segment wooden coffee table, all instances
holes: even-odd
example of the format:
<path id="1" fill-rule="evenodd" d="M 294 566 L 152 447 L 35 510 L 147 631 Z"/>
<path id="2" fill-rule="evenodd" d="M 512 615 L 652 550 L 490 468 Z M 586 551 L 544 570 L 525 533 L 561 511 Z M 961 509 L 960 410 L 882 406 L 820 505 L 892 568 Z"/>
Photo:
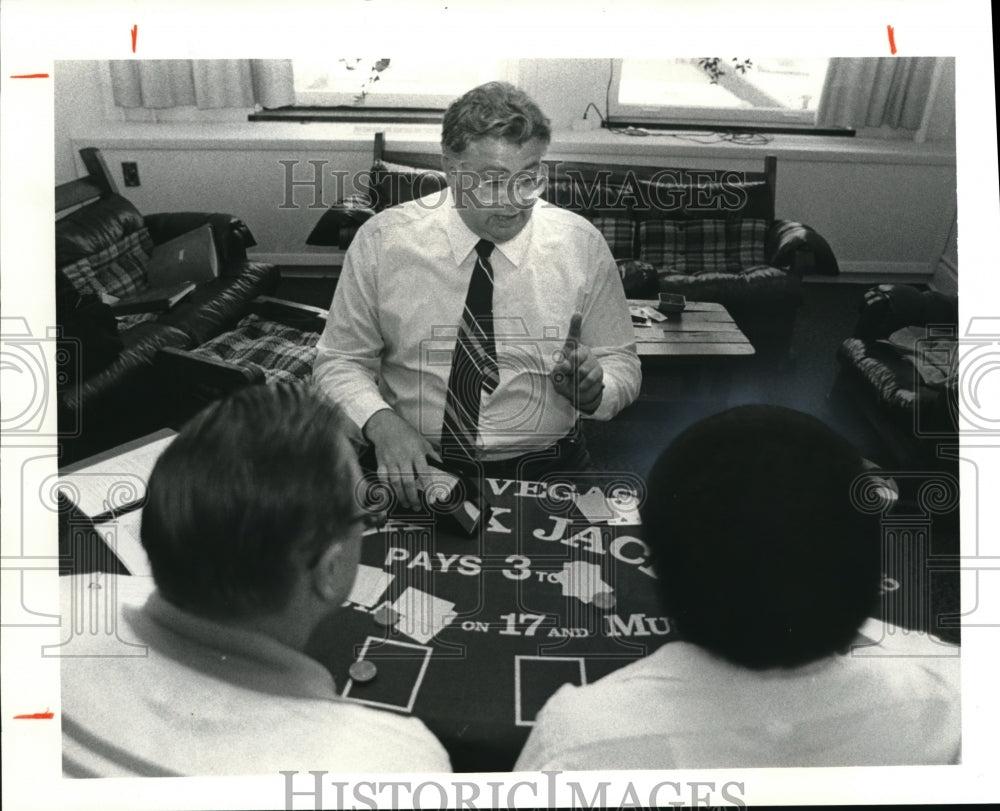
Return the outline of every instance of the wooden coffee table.
<path id="1" fill-rule="evenodd" d="M 638 353 L 644 367 L 655 365 L 655 359 L 667 358 L 742 357 L 754 354 L 754 348 L 738 327 L 723 305 L 709 302 L 688 302 L 685 310 L 681 313 L 671 315 L 664 321 L 649 321 L 647 325 L 634 325 Z M 655 309 L 657 302 L 653 300 L 629 300 L 630 308 L 649 307 Z"/>
<path id="2" fill-rule="evenodd" d="M 689 301 L 684 312 L 668 316 L 666 320 L 634 325 L 637 348 L 643 370 L 643 384 L 640 396 L 640 403 L 710 400 L 726 404 L 733 376 L 755 353 L 753 346 L 736 324 L 725 307 L 718 303 Z M 634 314 L 643 306 L 655 309 L 657 302 L 653 300 L 628 300 Z"/>

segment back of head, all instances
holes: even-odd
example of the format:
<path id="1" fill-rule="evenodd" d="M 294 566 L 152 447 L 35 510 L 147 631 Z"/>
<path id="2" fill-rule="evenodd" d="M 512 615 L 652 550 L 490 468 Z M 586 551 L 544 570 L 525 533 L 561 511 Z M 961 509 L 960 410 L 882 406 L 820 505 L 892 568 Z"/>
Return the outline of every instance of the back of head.
<path id="1" fill-rule="evenodd" d="M 665 609 L 683 638 L 735 663 L 754 668 L 793 667 L 847 648 L 876 602 L 881 575 L 878 520 L 858 510 L 852 499 L 853 487 L 865 469 L 863 459 L 853 446 L 817 419 L 786 408 L 760 405 L 735 408 L 700 421 L 677 437 L 653 466 L 642 514 Z"/>
<path id="2" fill-rule="evenodd" d="M 318 553 L 348 527 L 353 513 L 355 494 L 342 414 L 334 404 L 307 385 L 249 386 L 207 408 L 187 424 L 159 458 L 150 477 L 140 533 L 158 589 L 168 601 L 195 614 L 218 619 L 246 619 L 279 610 L 287 604 L 296 575 L 296 561 Z"/>
<path id="3" fill-rule="evenodd" d="M 534 138 L 540 139 L 547 145 L 551 139 L 550 121 L 528 95 L 511 84 L 504 82 L 490 82 L 470 90 L 450 105 L 445 113 L 442 132 L 442 147 L 445 152 L 460 155 L 473 140 L 489 137 L 507 140 L 519 146 Z"/>

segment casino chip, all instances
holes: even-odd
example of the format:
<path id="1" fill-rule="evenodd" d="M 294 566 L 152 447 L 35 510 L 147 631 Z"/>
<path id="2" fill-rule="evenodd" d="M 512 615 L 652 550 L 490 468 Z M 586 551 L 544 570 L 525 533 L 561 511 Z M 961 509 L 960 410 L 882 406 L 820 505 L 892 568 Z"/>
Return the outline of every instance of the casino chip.
<path id="1" fill-rule="evenodd" d="M 393 627 L 399 618 L 399 614 L 392 608 L 388 606 L 382 606 L 371 615 L 376 623 L 384 627 Z"/>
<path id="2" fill-rule="evenodd" d="M 609 591 L 602 591 L 593 595 L 592 602 L 598 609 L 606 610 L 613 608 L 616 603 L 615 595 Z"/>
<path id="3" fill-rule="evenodd" d="M 377 667 L 369 661 L 365 660 L 361 660 L 352 664 L 349 669 L 349 676 L 355 681 L 361 683 L 369 682 L 375 678 L 377 674 Z"/>

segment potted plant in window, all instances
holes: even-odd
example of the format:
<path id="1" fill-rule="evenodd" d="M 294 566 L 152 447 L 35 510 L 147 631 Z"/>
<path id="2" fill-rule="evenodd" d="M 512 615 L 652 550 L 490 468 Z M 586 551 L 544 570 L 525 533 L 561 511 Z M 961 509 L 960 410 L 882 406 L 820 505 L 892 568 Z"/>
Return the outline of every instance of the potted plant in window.
<path id="1" fill-rule="evenodd" d="M 389 67 L 391 59 L 385 58 L 374 60 L 370 67 L 367 78 L 363 83 L 359 94 L 353 98 L 356 105 L 363 105 L 372 86 L 375 82 L 379 81 L 381 73 Z M 354 71 L 359 69 L 359 67 L 364 60 L 360 59 L 349 60 L 345 59 L 339 59 L 348 71 Z"/>

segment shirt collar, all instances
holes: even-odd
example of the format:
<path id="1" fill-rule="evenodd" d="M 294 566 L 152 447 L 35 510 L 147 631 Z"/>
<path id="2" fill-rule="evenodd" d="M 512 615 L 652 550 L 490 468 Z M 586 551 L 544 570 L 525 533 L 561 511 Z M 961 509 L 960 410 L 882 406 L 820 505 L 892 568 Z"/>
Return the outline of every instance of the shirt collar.
<path id="1" fill-rule="evenodd" d="M 456 265 L 461 265 L 474 249 L 480 238 L 469 229 L 459 214 L 449 188 L 443 205 L 445 216 L 445 228 Z M 530 241 L 535 219 L 534 212 L 524 228 L 513 238 L 505 242 L 496 244 L 495 250 L 499 250 L 510 263 L 516 268 L 520 266 Z"/>
<path id="2" fill-rule="evenodd" d="M 166 600 L 158 591 L 153 591 L 140 613 L 148 620 L 147 629 L 153 638 L 145 640 L 154 645 L 165 655 L 175 654 L 185 664 L 206 674 L 262 692 L 278 695 L 311 698 L 336 699 L 336 691 L 332 676 L 319 662 L 265 634 L 226 625 L 184 611 Z"/>

